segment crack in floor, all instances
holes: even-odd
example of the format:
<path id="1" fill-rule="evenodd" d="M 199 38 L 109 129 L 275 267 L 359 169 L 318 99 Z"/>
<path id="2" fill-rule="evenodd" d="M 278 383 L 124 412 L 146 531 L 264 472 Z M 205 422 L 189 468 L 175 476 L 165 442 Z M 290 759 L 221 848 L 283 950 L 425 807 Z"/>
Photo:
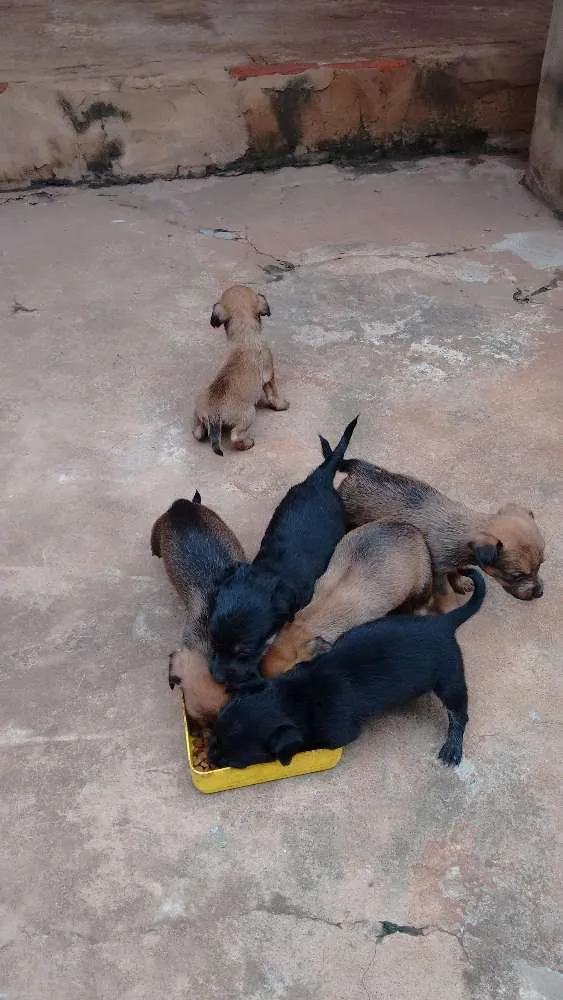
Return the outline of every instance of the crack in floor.
<path id="1" fill-rule="evenodd" d="M 273 916 L 288 917 L 320 924 L 344 931 L 363 925 L 370 927 L 378 925 L 380 929 L 375 936 L 376 946 L 386 939 L 395 935 L 404 935 L 412 937 L 428 937 L 434 934 L 444 934 L 455 939 L 459 945 L 467 962 L 472 964 L 463 937 L 463 930 L 456 930 L 433 924 L 423 925 L 398 924 L 388 920 L 370 920 L 366 918 L 336 921 L 324 916 L 311 913 L 297 905 L 293 904 L 280 893 L 274 893 L 269 902 L 256 905 L 249 913 L 264 913 Z M 364 976 L 368 974 L 366 969 Z"/>
<path id="2" fill-rule="evenodd" d="M 391 259 L 404 256 L 405 260 L 420 260 L 454 256 L 472 252 L 485 251 L 489 248 L 485 245 L 465 246 L 457 248 L 420 253 L 401 254 L 398 250 L 387 252 L 382 248 L 371 251 L 351 250 L 345 250 L 318 260 L 294 262 L 281 258 L 261 249 L 250 237 L 247 232 L 218 228 L 202 228 L 197 229 L 197 234 L 226 240 L 230 240 L 247 243 L 258 256 L 266 257 L 274 263 L 260 267 L 273 281 L 281 281 L 286 273 L 308 267 L 319 266 L 341 260 L 358 256 L 367 257 L 377 257 L 381 259 Z"/>
<path id="3" fill-rule="evenodd" d="M 526 304 L 531 302 L 533 298 L 546 293 L 558 287 L 563 278 L 563 269 L 557 269 L 552 279 L 548 282 L 531 291 L 526 291 L 519 287 L 516 287 L 513 296 L 513 300 L 518 303 Z"/>

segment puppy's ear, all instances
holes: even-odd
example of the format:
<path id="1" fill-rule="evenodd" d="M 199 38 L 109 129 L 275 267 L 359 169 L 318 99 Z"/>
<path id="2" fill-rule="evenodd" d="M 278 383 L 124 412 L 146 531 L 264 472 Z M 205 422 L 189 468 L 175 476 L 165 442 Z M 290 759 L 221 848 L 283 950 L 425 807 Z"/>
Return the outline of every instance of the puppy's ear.
<path id="1" fill-rule="evenodd" d="M 503 548 L 503 543 L 494 536 L 486 532 L 483 532 L 478 534 L 474 540 L 470 543 L 470 548 L 476 560 L 477 564 L 483 568 L 494 565 L 497 563 Z"/>
<path id="2" fill-rule="evenodd" d="M 258 315 L 263 316 L 270 317 L 271 313 L 269 304 L 267 300 L 263 294 L 260 293 L 256 295 L 258 307 Z"/>
<path id="3" fill-rule="evenodd" d="M 320 636 L 316 636 L 306 642 L 305 647 L 308 653 L 313 658 L 327 652 L 332 648 L 332 644 Z"/>
<path id="4" fill-rule="evenodd" d="M 325 461 L 329 459 L 332 455 L 332 449 L 328 441 L 321 435 L 319 435 L 322 451 L 323 457 Z"/>
<path id="5" fill-rule="evenodd" d="M 268 749 L 280 762 L 284 766 L 288 766 L 291 762 L 293 756 L 301 750 L 303 746 L 303 740 L 296 726 L 290 723 L 279 725 L 268 740 Z"/>
<path id="6" fill-rule="evenodd" d="M 198 490 L 196 490 L 192 499 L 192 503 L 199 505 L 202 501 L 201 495 Z"/>
<path id="7" fill-rule="evenodd" d="M 228 320 L 228 314 L 221 302 L 218 302 L 214 305 L 210 319 L 210 323 L 212 327 L 217 328 L 223 325 Z"/>

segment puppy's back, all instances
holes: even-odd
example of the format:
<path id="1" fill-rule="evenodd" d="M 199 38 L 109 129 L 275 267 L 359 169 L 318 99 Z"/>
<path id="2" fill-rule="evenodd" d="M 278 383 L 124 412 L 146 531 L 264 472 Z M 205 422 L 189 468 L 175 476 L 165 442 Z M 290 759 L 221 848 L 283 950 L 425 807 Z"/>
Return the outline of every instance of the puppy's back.
<path id="1" fill-rule="evenodd" d="M 425 509 L 434 508 L 439 503 L 443 503 L 446 499 L 440 492 L 426 482 L 402 474 L 394 473 L 380 467 L 359 459 L 350 459 L 341 464 L 340 469 L 347 472 L 346 478 L 339 484 L 338 493 L 344 505 L 348 524 L 354 528 L 369 521 L 385 518 L 403 518 L 408 515 L 418 527 L 422 527 L 425 520 Z"/>
<path id="2" fill-rule="evenodd" d="M 338 715 L 338 697 L 345 701 L 346 711 L 359 722 L 366 720 L 376 712 L 400 705 L 433 689 L 451 661 L 459 652 L 453 628 L 443 621 L 448 615 L 423 617 L 412 615 L 398 615 L 384 618 L 355 627 L 338 639 L 330 650 L 311 662 L 298 665 L 294 671 L 280 676 L 270 683 L 278 683 L 296 672 L 302 681 L 301 697 L 314 698 L 329 691 Z M 331 712 L 331 705 L 327 704 L 327 712 Z"/>
<path id="3" fill-rule="evenodd" d="M 192 589 L 208 595 L 214 588 L 218 579 L 234 564 L 245 560 L 244 550 L 233 532 L 214 511 L 200 503 L 179 498 L 155 523 L 151 536 L 151 546 L 153 554 L 160 555 L 164 562 L 166 571 L 173 585 L 187 605 L 193 600 Z"/>
<path id="4" fill-rule="evenodd" d="M 414 525 L 398 521 L 382 521 L 368 523 L 348 533 L 338 544 L 326 571 L 317 582 L 311 603 L 299 615 L 312 632 L 332 641 L 345 630 L 369 620 L 386 614 L 404 605 L 411 609 L 424 604 L 430 597 L 432 582 L 432 570 L 430 554 L 423 535 Z"/>
<path id="5" fill-rule="evenodd" d="M 338 543 L 326 571 L 317 581 L 311 602 L 296 615 L 294 620 L 283 627 L 262 661 L 262 674 L 271 677 L 317 655 L 322 644 L 317 637 L 330 643 L 355 626 L 387 614 L 396 609 L 413 610 L 430 600 L 432 584 L 432 569 L 429 551 L 421 531 L 406 522 L 382 521 L 367 524 L 350 532 Z"/>
<path id="6" fill-rule="evenodd" d="M 327 670 L 340 669 L 360 691 L 362 686 L 390 682 L 392 689 L 396 683 L 396 674 L 404 673 L 406 687 L 412 681 L 413 687 L 428 690 L 433 674 L 437 674 L 457 645 L 455 634 L 457 629 L 480 610 L 486 591 L 485 579 L 478 570 L 468 569 L 463 572 L 473 581 L 474 589 L 468 601 L 448 613 L 437 615 L 421 616 L 406 614 L 388 616 L 352 628 L 338 639 L 330 649 L 312 664 Z"/>

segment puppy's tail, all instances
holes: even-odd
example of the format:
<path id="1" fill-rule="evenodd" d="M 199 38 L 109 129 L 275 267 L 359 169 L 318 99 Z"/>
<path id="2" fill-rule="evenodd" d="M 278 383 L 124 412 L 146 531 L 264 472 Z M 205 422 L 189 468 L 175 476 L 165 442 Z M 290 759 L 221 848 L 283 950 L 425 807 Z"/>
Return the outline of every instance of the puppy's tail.
<path id="1" fill-rule="evenodd" d="M 219 413 L 213 413 L 208 418 L 208 432 L 212 447 L 213 452 L 219 456 L 223 456 L 223 452 L 221 448 L 221 438 L 222 422 Z"/>
<path id="2" fill-rule="evenodd" d="M 358 415 L 348 424 L 339 442 L 332 451 L 328 442 L 319 434 L 324 458 L 324 467 L 333 477 L 337 470 L 343 471 L 346 463 L 343 460 L 347 448 L 360 416 Z"/>
<path id="3" fill-rule="evenodd" d="M 473 582 L 474 587 L 472 597 L 463 605 L 447 614 L 454 630 L 478 612 L 483 602 L 486 592 L 486 584 L 483 576 L 478 570 L 470 568 L 465 568 L 461 571 L 462 575 L 469 577 Z"/>

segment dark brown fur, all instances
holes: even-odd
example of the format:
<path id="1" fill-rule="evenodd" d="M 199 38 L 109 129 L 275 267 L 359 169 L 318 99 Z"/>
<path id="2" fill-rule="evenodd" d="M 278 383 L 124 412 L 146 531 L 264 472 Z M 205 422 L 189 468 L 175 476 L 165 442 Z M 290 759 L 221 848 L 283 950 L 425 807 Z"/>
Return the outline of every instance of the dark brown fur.
<path id="1" fill-rule="evenodd" d="M 340 469 L 348 474 L 337 489 L 344 505 L 349 526 L 354 527 L 382 518 L 406 519 L 421 530 L 428 544 L 433 561 L 436 604 L 441 608 L 446 607 L 449 590 L 448 582 L 458 594 L 468 592 L 465 581 L 458 574 L 465 567 L 477 565 L 500 583 L 507 592 L 520 600 L 530 600 L 542 596 L 543 584 L 537 573 L 544 558 L 544 541 L 531 511 L 517 504 L 507 504 L 491 515 L 474 510 L 449 498 L 423 481 L 393 473 L 364 461 L 353 459 L 342 462 Z"/>
<path id="2" fill-rule="evenodd" d="M 182 685 L 188 714 L 199 726 L 208 726 L 226 700 L 223 689 L 210 676 L 208 664 L 208 622 L 210 598 L 221 577 L 237 564 L 246 560 L 244 551 L 233 532 L 215 512 L 202 504 L 200 496 L 196 492 L 193 501 L 178 500 L 154 523 L 151 534 L 151 552 L 162 559 L 167 575 L 187 608 L 187 615 L 181 648 L 171 655 L 169 661 L 169 684 L 172 689 L 177 683 Z"/>

